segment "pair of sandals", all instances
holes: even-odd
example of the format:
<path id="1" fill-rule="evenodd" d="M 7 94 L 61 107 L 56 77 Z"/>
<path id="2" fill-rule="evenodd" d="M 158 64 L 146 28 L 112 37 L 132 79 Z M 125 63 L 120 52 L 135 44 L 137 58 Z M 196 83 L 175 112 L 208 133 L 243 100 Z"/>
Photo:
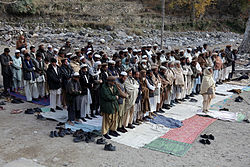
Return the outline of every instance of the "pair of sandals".
<path id="1" fill-rule="evenodd" d="M 200 135 L 201 138 L 204 138 L 200 140 L 200 144 L 201 143 L 205 145 L 207 144 L 210 145 L 211 144 L 210 140 L 215 140 L 215 138 L 212 134 L 208 135 L 206 134 Z"/>
<path id="2" fill-rule="evenodd" d="M 105 144 L 104 149 L 106 151 L 116 151 L 116 146 L 114 146 L 110 143 L 111 144 Z"/>

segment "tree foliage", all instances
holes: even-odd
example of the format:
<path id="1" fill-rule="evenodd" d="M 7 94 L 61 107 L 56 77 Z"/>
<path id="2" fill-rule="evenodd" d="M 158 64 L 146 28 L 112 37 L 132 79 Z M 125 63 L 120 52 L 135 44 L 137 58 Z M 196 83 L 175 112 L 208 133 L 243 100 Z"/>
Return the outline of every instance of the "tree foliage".
<path id="1" fill-rule="evenodd" d="M 191 11 L 191 13 L 195 15 L 196 18 L 198 18 L 203 15 L 204 15 L 205 12 L 207 7 L 213 4 L 215 4 L 216 0 L 174 0 L 168 4 L 172 8 L 177 7 L 175 6 L 186 7 Z"/>
<path id="2" fill-rule="evenodd" d="M 17 15 L 31 15 L 36 13 L 36 6 L 33 1 L 34 0 L 19 0 L 14 3 L 8 4 L 6 7 L 6 9 L 7 13 Z"/>

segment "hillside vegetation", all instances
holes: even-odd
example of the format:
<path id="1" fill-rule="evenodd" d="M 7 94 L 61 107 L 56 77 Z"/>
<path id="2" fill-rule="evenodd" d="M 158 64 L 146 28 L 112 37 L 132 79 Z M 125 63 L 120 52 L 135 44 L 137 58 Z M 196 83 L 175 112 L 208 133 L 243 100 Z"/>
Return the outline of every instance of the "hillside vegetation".
<path id="1" fill-rule="evenodd" d="M 24 24 L 32 28 L 38 25 L 45 25 L 43 26 L 74 28 L 87 27 L 99 29 L 106 29 L 111 30 L 115 28 L 128 28 L 139 34 L 141 33 L 141 28 L 146 28 L 159 29 L 161 26 L 161 0 L 42 0 L 20 0 L 15 3 L 8 4 L 6 3 L 1 4 L 0 18 L 1 22 L 7 24 L 24 25 Z M 198 30 L 210 31 L 214 30 L 223 31 L 231 31 L 240 33 L 244 32 L 245 26 L 249 13 L 249 0 L 166 0 L 166 7 L 165 30 L 175 31 Z"/>

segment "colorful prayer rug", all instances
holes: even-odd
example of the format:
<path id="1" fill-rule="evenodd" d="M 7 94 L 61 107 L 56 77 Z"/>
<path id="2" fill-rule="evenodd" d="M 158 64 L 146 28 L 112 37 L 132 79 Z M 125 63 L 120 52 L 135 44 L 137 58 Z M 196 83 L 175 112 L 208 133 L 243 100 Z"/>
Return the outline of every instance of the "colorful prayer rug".
<path id="1" fill-rule="evenodd" d="M 162 138 L 157 138 L 157 139 L 148 144 L 143 147 L 146 148 L 153 150 L 162 152 L 167 153 L 178 156 L 183 156 L 192 146 L 191 144 L 180 142 L 168 139 Z"/>
<path id="2" fill-rule="evenodd" d="M 216 119 L 196 115 L 192 117 L 183 121 L 183 126 L 179 128 L 171 130 L 161 137 L 162 138 L 168 139 L 176 141 L 185 143 L 192 144 L 200 133 L 211 124 L 216 120 Z"/>
<path id="3" fill-rule="evenodd" d="M 49 99 L 41 99 L 43 100 L 36 101 L 32 101 L 32 103 L 41 105 L 45 106 L 49 106 L 50 104 L 50 103 Z M 25 101 L 27 101 L 26 96 L 22 95 L 23 94 L 15 93 L 11 92 L 11 94 L 10 92 L 11 96 L 15 96 L 15 97 Z"/>

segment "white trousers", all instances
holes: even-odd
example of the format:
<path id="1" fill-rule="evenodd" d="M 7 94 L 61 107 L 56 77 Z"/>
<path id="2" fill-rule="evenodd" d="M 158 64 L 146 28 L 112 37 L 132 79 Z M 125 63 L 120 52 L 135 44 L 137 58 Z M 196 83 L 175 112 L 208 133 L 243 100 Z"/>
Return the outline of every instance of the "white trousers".
<path id="1" fill-rule="evenodd" d="M 50 90 L 50 108 L 56 109 L 55 108 L 57 107 L 55 106 L 61 107 L 61 87 L 60 89 L 54 90 Z"/>
<path id="2" fill-rule="evenodd" d="M 37 85 L 36 83 L 32 83 L 29 81 L 24 80 L 24 83 L 25 93 L 27 101 L 32 101 L 32 98 L 38 98 L 39 94 L 38 92 Z"/>
<path id="3" fill-rule="evenodd" d="M 44 97 L 45 95 L 45 82 L 37 82 L 37 86 L 39 94 L 40 97 Z"/>

